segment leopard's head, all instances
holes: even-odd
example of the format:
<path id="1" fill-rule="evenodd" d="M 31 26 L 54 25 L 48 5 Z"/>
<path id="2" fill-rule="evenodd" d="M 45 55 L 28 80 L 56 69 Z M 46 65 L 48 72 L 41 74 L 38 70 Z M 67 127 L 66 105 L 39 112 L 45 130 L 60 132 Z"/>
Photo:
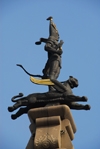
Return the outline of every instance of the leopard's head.
<path id="1" fill-rule="evenodd" d="M 71 87 L 72 88 L 76 87 L 80 84 L 78 84 L 78 80 L 72 76 L 69 76 L 69 81 L 68 79 L 69 84 Z"/>

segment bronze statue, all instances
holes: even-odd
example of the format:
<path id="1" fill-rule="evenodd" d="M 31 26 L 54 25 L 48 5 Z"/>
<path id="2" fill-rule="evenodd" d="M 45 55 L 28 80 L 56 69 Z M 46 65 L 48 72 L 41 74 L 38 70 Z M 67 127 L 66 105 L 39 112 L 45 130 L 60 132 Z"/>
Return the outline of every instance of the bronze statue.
<path id="1" fill-rule="evenodd" d="M 42 43 L 40 42 L 42 42 L 46 43 L 45 47 L 45 51 L 49 52 L 48 53 L 48 59 L 46 63 L 45 67 L 42 72 L 43 72 L 44 76 L 44 78 L 57 79 L 59 75 L 61 67 L 61 54 L 63 53 L 61 45 L 62 47 L 63 43 L 63 40 L 60 41 L 60 43 L 58 43 L 59 39 L 59 34 L 57 30 L 56 25 L 54 24 L 52 19 L 54 18 L 50 17 L 46 19 L 49 20 L 50 20 L 49 34 L 49 38 L 48 39 L 44 38 L 40 38 L 40 41 L 35 43 L 38 45 Z M 53 90 L 54 89 L 51 85 L 49 88 L 49 90 Z"/>
<path id="2" fill-rule="evenodd" d="M 15 100 L 14 99 L 18 97 L 22 97 L 23 95 L 21 92 L 18 96 L 14 96 L 12 99 L 13 102 L 17 102 L 11 107 L 8 107 L 8 111 L 11 112 L 18 108 L 22 106 L 26 106 L 26 108 L 20 108 L 18 112 L 14 115 L 10 116 L 13 118 L 11 119 L 15 119 L 21 115 L 28 112 L 29 109 L 34 108 L 50 105 L 57 104 L 64 104 L 68 105 L 71 109 L 76 109 L 81 110 L 79 109 L 89 110 L 91 106 L 87 105 L 82 105 L 74 102 L 77 101 L 87 101 L 87 97 L 83 96 L 84 97 L 74 96 L 72 90 L 70 89 L 78 86 L 78 80 L 70 76 L 69 80 L 62 82 L 60 82 L 56 80 L 58 77 L 60 72 L 61 66 L 61 54 L 63 53 L 62 48 L 63 41 L 61 39 L 60 43 L 58 42 L 59 38 L 59 34 L 57 30 L 56 26 L 53 22 L 53 17 L 50 17 L 46 19 L 49 20 L 50 20 L 49 33 L 49 38 L 40 38 L 40 41 L 39 41 L 34 44 L 40 45 L 42 41 L 43 42 L 46 43 L 45 46 L 45 51 L 49 52 L 48 53 L 48 59 L 46 63 L 45 67 L 43 70 L 43 76 L 39 75 L 34 75 L 27 72 L 22 65 L 18 64 L 16 65 L 19 66 L 28 74 L 28 75 L 36 77 L 39 77 L 43 79 L 49 79 L 55 84 L 53 85 L 49 85 L 49 91 L 45 93 L 34 93 L 22 98 Z"/>
<path id="3" fill-rule="evenodd" d="M 28 112 L 29 109 L 34 108 L 43 107 L 47 105 L 49 106 L 49 104 L 53 105 L 60 104 L 65 104 L 69 106 L 71 110 L 72 109 L 80 110 L 82 109 L 86 110 L 90 110 L 90 105 L 84 105 L 76 103 L 74 102 L 77 101 L 87 101 L 87 97 L 83 96 L 84 97 L 74 96 L 72 90 L 70 89 L 78 86 L 78 81 L 77 79 L 70 76 L 68 80 L 63 82 L 63 84 L 60 82 L 54 79 L 51 79 L 51 80 L 54 84 L 55 91 L 46 92 L 44 93 L 35 93 L 31 94 L 26 97 L 21 98 L 16 100 L 14 100 L 15 98 L 22 97 L 23 95 L 21 92 L 18 96 L 14 96 L 12 99 L 13 102 L 17 102 L 11 107 L 8 107 L 8 111 L 11 112 L 22 106 L 26 106 L 26 108 L 20 108 L 18 112 L 16 114 L 12 115 L 11 116 L 12 119 L 15 119 L 23 114 Z"/>
<path id="4" fill-rule="evenodd" d="M 34 43 L 37 45 L 40 45 L 42 41 L 43 42 L 46 43 L 45 47 L 45 51 L 49 52 L 48 53 L 48 59 L 45 65 L 45 68 L 41 71 L 43 72 L 43 76 L 39 75 L 34 75 L 27 72 L 22 65 L 18 64 L 16 65 L 19 66 L 28 74 L 28 75 L 36 77 L 41 77 L 43 79 L 48 79 L 46 78 L 53 79 L 57 79 L 59 75 L 61 67 L 61 54 L 63 53 L 62 48 L 63 42 L 64 44 L 63 40 L 60 40 L 60 44 L 58 41 L 59 41 L 59 34 L 57 30 L 56 26 L 53 22 L 53 17 L 50 17 L 46 19 L 49 20 L 50 20 L 49 32 L 49 36 L 48 40 L 47 38 L 40 38 L 40 41 Z M 49 86 L 49 90 L 54 90 L 53 86 Z"/>

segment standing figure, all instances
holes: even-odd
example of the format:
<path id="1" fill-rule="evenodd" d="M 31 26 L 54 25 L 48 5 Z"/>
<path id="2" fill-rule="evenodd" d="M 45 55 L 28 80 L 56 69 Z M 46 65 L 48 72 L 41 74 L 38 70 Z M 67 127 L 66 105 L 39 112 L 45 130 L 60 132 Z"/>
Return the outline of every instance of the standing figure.
<path id="1" fill-rule="evenodd" d="M 45 65 L 45 67 L 42 72 L 43 72 L 44 76 L 44 78 L 55 79 L 57 79 L 59 75 L 61 67 L 61 54 L 63 53 L 62 48 L 63 40 L 61 40 L 59 44 L 58 40 L 59 42 L 59 34 L 57 30 L 56 25 L 54 24 L 52 19 L 54 18 L 50 17 L 46 19 L 49 20 L 50 20 L 49 34 L 49 38 L 48 39 L 42 38 L 41 37 L 39 42 L 36 42 L 37 46 L 39 44 L 41 44 L 41 42 L 45 42 L 46 43 L 45 47 L 45 51 L 49 52 L 48 53 L 48 59 Z M 54 87 L 53 86 L 49 86 L 49 90 L 54 90 Z"/>

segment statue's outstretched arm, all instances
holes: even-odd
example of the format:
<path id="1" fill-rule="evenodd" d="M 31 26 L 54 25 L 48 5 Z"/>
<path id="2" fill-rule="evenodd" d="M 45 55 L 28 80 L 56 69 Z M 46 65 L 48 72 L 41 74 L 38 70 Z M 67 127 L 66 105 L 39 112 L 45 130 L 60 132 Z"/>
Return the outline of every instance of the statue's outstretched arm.
<path id="1" fill-rule="evenodd" d="M 48 39 L 46 38 L 40 38 L 40 41 L 35 42 L 36 45 L 40 45 L 41 43 L 42 42 L 47 43 Z"/>

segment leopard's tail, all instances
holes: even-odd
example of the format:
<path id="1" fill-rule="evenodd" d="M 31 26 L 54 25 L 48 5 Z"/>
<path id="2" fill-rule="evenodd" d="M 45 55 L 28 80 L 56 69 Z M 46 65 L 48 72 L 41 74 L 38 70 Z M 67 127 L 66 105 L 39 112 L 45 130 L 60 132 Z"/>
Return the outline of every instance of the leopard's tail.
<path id="1" fill-rule="evenodd" d="M 19 95 L 13 96 L 11 100 L 13 102 L 17 102 L 19 100 L 13 100 L 16 98 L 24 96 L 23 95 L 23 93 L 19 93 Z"/>

